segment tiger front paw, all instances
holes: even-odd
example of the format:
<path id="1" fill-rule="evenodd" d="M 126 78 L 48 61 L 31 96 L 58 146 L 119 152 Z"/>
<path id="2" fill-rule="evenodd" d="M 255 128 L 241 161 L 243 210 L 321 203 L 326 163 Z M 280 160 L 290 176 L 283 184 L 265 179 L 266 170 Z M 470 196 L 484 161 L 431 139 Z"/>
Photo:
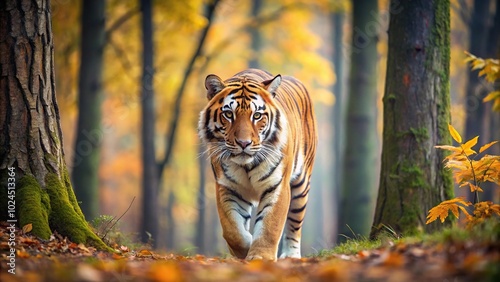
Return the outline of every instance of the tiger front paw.
<path id="1" fill-rule="evenodd" d="M 276 255 L 272 254 L 260 253 L 251 252 L 246 256 L 245 260 L 249 261 L 256 260 L 265 260 L 276 261 Z"/>

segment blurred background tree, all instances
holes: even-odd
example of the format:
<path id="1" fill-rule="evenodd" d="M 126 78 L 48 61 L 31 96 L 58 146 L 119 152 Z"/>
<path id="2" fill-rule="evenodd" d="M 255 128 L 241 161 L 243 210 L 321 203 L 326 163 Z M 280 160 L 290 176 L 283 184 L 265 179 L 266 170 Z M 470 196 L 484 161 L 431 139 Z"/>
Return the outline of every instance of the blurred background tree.
<path id="1" fill-rule="evenodd" d="M 342 176 L 346 176 L 343 166 L 345 131 L 352 129 L 345 119 L 348 103 L 360 103 L 350 88 L 362 82 L 352 76 L 351 50 L 353 27 L 352 2 L 347 0 L 212 1 L 194 0 L 180 1 L 151 1 L 152 40 L 154 104 L 149 111 L 155 122 L 148 122 L 154 132 L 148 148 L 154 147 L 154 159 L 158 166 L 156 206 L 158 233 L 152 238 L 157 247 L 185 253 L 217 254 L 227 252 L 220 233 L 214 201 L 213 178 L 201 152 L 196 130 L 198 113 L 206 102 L 203 80 L 207 74 L 214 73 L 225 79 L 245 68 L 256 66 L 272 72 L 296 76 L 306 84 L 315 101 L 320 137 L 318 152 L 303 237 L 303 253 L 308 254 L 333 245 L 340 233 L 349 237 L 354 237 L 337 218 L 346 212 L 338 209 Z M 145 144 L 141 138 L 141 98 L 143 70 L 143 43 L 139 0 L 107 0 L 105 7 L 105 43 L 103 47 L 101 110 L 101 151 L 98 160 L 98 189 L 93 203 L 98 203 L 98 214 L 121 215 L 135 196 L 139 197 L 121 220 L 122 231 L 140 235 L 145 230 L 141 226 L 144 208 L 151 201 L 142 201 L 143 163 L 141 153 Z M 82 41 L 81 26 L 82 1 L 52 0 L 57 92 L 61 112 L 67 162 L 79 158 L 76 128 L 79 115 L 90 115 L 91 111 L 78 110 L 78 83 L 82 64 L 91 58 L 81 52 Z M 463 52 L 468 49 L 470 23 L 464 21 L 464 15 L 471 15 L 473 1 L 452 0 L 451 5 L 451 74 L 452 120 L 459 132 L 464 128 L 466 114 L 474 110 L 467 107 L 465 85 L 469 73 Z M 381 100 L 384 88 L 387 48 L 387 31 L 390 14 L 390 1 L 378 0 L 378 7 L 364 13 L 379 12 L 370 23 L 380 27 L 377 35 L 375 72 L 369 77 L 377 82 L 372 88 L 370 107 L 376 114 L 370 114 L 370 130 L 377 135 L 375 157 L 381 153 L 382 107 Z M 499 1 L 490 0 L 489 16 L 492 20 Z M 354 176 L 349 176 L 343 190 L 348 191 L 359 188 L 349 184 Z M 380 161 L 372 161 L 372 171 L 379 171 Z M 486 124 L 497 117 L 498 113 L 493 113 L 485 119 Z M 367 218 L 373 219 L 373 207 L 366 210 Z M 350 197 L 352 207 L 364 204 Z M 214 6 L 213 14 L 209 14 L 209 6 Z M 73 171 L 73 181 L 79 181 L 76 176 Z M 79 198 L 83 207 L 87 201 Z M 206 36 L 199 48 L 205 30 Z"/>

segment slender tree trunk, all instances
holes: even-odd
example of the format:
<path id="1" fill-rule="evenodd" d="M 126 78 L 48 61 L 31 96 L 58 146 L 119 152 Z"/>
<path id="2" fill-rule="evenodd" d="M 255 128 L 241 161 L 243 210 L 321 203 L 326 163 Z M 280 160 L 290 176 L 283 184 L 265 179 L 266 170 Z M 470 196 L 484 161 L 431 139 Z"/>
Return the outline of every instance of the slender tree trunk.
<path id="1" fill-rule="evenodd" d="M 477 71 L 470 71 L 468 81 L 466 92 L 466 113 L 465 140 L 469 140 L 476 136 L 481 135 L 484 131 L 483 119 L 485 114 L 485 106 L 482 102 L 485 93 L 484 88 L 481 83 L 483 79 L 478 77 Z M 488 0 L 475 0 L 474 2 L 472 16 L 470 20 L 471 25 L 469 32 L 469 52 L 478 57 L 485 57 L 488 39 L 488 25 L 490 1 Z M 482 140 L 485 138 L 480 138 L 478 143 L 484 144 L 487 140 Z"/>
<path id="2" fill-rule="evenodd" d="M 181 104 L 185 89 L 189 78 L 194 69 L 196 60 L 202 53 L 202 50 L 209 31 L 213 23 L 216 8 L 220 0 L 213 0 L 206 8 L 206 12 L 207 24 L 201 33 L 201 35 L 195 50 L 187 66 L 180 86 L 175 97 L 173 117 L 170 122 L 168 130 L 167 130 L 165 154 L 164 158 L 158 162 L 158 182 L 161 182 L 164 169 L 170 162 L 172 155 L 176 134 L 181 112 Z"/>
<path id="3" fill-rule="evenodd" d="M 154 52 L 153 43 L 152 0 L 140 0 L 142 15 L 141 23 L 142 29 L 143 55 L 143 67 L 141 93 L 141 108 L 142 128 L 141 132 L 142 140 L 142 160 L 143 164 L 142 181 L 143 196 L 142 201 L 142 210 L 143 208 L 141 231 L 141 237 L 143 242 L 148 242 L 151 236 L 153 240 L 153 245 L 157 246 L 158 236 L 158 177 L 154 139 L 155 137 L 155 119 L 154 96 L 154 71 L 153 58 Z"/>
<path id="4" fill-rule="evenodd" d="M 335 242 L 338 234 L 338 218 L 339 202 L 343 171 L 343 166 L 344 130 L 344 110 L 345 88 L 344 71 L 343 40 L 344 33 L 343 31 L 343 27 L 345 19 L 345 11 L 335 11 L 330 17 L 333 33 L 333 41 L 332 45 L 334 46 L 333 55 L 333 59 L 334 69 L 336 77 L 336 81 L 333 87 L 333 92 L 335 96 L 335 103 L 332 111 L 331 120 L 333 127 L 332 149 L 333 157 L 332 171 L 333 179 L 333 198 L 331 202 L 333 206 L 333 225 L 334 229 L 332 233 L 335 237 L 334 243 Z"/>
<path id="5" fill-rule="evenodd" d="M 430 231 L 444 227 L 441 223 L 425 225 L 428 210 L 442 201 L 453 197 L 453 189 L 450 172 L 444 168 L 443 161 L 445 154 L 444 150 L 437 150 L 434 146 L 440 144 L 450 144 L 451 140 L 447 125 L 450 121 L 449 70 L 450 60 L 450 2 L 445 0 L 403 1 L 393 0 L 389 29 L 389 38 L 386 86 L 383 100 L 384 106 L 384 118 L 382 163 L 379 192 L 374 220 L 374 227 L 370 235 L 375 236 L 388 228 L 397 233 L 412 234 L 423 230 Z"/>
<path id="6" fill-rule="evenodd" d="M 206 254 L 207 250 L 205 245 L 206 231 L 206 227 L 205 229 L 207 215 L 206 213 L 207 209 L 206 186 L 206 170 L 207 160 L 205 156 L 201 156 L 198 158 L 199 170 L 199 185 L 197 201 L 198 217 L 196 232 L 195 244 L 198 248 L 198 253 L 202 254 Z M 204 146 L 200 144 L 199 146 L 199 150 L 200 156 L 203 152 Z"/>
<path id="7" fill-rule="evenodd" d="M 171 250 L 175 248 L 175 221 L 173 213 L 173 208 L 175 204 L 176 200 L 175 194 L 172 190 L 170 191 L 169 191 L 167 203 L 166 208 L 166 222 L 167 226 L 166 231 L 166 245 L 167 249 Z"/>
<path id="8" fill-rule="evenodd" d="M 77 243 L 90 243 L 103 249 L 107 248 L 103 243 L 90 229 L 78 204 L 70 182 L 64 158 L 63 145 L 59 110 L 56 99 L 55 83 L 53 41 L 50 6 L 48 1 L 25 0 L 21 1 L 8 0 L 0 2 L 0 65 L 1 72 L 0 83 L 0 183 L 5 188 L 0 189 L 0 220 L 9 220 L 19 226 L 33 224 L 32 234 L 48 240 L 53 230 Z M 15 213 L 10 209 L 15 205 Z"/>
<path id="9" fill-rule="evenodd" d="M 101 125 L 101 107 L 103 98 L 102 87 L 103 55 L 105 40 L 105 11 L 106 1 L 84 0 L 81 18 L 81 50 L 79 80 L 78 105 L 79 110 L 71 179 L 73 183 L 76 196 L 81 202 L 82 210 L 88 221 L 97 217 L 99 213 L 99 199 L 98 195 L 100 150 L 103 137 Z"/>
<path id="10" fill-rule="evenodd" d="M 339 213 L 339 233 L 349 236 L 361 234 L 365 236 L 369 234 L 375 199 L 377 172 L 377 161 L 378 149 L 376 129 L 376 102 L 377 94 L 376 79 L 378 27 L 376 20 L 378 16 L 378 0 L 353 0 L 353 29 L 349 94 L 347 104 L 346 131 L 346 147 L 344 159 L 342 190 L 342 200 Z"/>
<path id="11" fill-rule="evenodd" d="M 493 111 L 491 102 L 489 103 L 483 103 L 484 110 L 485 112 L 483 120 L 483 131 L 480 137 L 483 143 L 489 142 L 495 140 L 500 140 L 500 112 Z M 492 25 L 489 27 L 485 58 L 500 58 L 500 54 L 498 51 L 500 47 L 500 0 L 496 0 L 495 2 L 496 7 Z M 500 200 L 497 187 L 494 183 L 487 182 L 482 185 L 484 192 L 479 200 L 484 201 L 492 201 L 496 203 Z M 483 81 L 484 88 L 483 89 L 485 95 L 495 89 L 495 85 Z M 500 150 L 499 146 L 495 146 L 489 150 L 489 153 L 498 155 L 500 154 Z M 496 85 L 496 89 L 498 90 L 498 85 Z"/>
<path id="12" fill-rule="evenodd" d="M 262 46 L 262 37 L 259 28 L 255 24 L 250 30 L 251 44 L 252 52 L 253 50 L 252 56 L 249 62 L 249 68 L 260 68 L 259 58 L 260 56 L 260 50 Z M 253 0 L 252 3 L 251 18 L 257 19 L 259 15 L 262 8 L 262 0 Z"/>

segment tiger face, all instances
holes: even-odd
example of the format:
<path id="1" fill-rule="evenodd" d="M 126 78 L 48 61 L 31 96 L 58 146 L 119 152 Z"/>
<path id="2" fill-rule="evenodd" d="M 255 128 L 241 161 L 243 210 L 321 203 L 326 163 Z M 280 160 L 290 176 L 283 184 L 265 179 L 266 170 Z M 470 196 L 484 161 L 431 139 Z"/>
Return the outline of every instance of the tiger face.
<path id="1" fill-rule="evenodd" d="M 277 134 L 280 129 L 273 127 L 273 120 L 280 116 L 273 99 L 274 93 L 281 83 L 281 75 L 270 80 L 260 83 L 250 80 L 237 81 L 225 83 L 216 75 L 209 75 L 206 80 L 205 85 L 209 102 L 200 119 L 200 138 L 209 144 L 208 153 L 220 161 L 229 160 L 240 165 L 245 165 L 259 162 L 267 158 L 273 157 L 273 152 L 280 148 L 279 141 L 277 145 Z"/>

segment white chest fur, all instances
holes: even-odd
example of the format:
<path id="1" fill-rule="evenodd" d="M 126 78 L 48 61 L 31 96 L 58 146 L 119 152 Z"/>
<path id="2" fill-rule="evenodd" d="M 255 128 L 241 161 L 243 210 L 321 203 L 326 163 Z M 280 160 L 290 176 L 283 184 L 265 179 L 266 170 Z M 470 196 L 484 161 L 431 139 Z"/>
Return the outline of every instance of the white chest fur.
<path id="1" fill-rule="evenodd" d="M 223 172 L 216 181 L 221 185 L 234 189 L 246 199 L 255 203 L 257 203 L 261 195 L 266 189 L 279 183 L 283 179 L 284 171 L 284 159 L 279 159 L 277 160 L 265 160 L 254 167 L 248 166 L 242 166 L 231 161 L 226 162 L 221 164 Z"/>

